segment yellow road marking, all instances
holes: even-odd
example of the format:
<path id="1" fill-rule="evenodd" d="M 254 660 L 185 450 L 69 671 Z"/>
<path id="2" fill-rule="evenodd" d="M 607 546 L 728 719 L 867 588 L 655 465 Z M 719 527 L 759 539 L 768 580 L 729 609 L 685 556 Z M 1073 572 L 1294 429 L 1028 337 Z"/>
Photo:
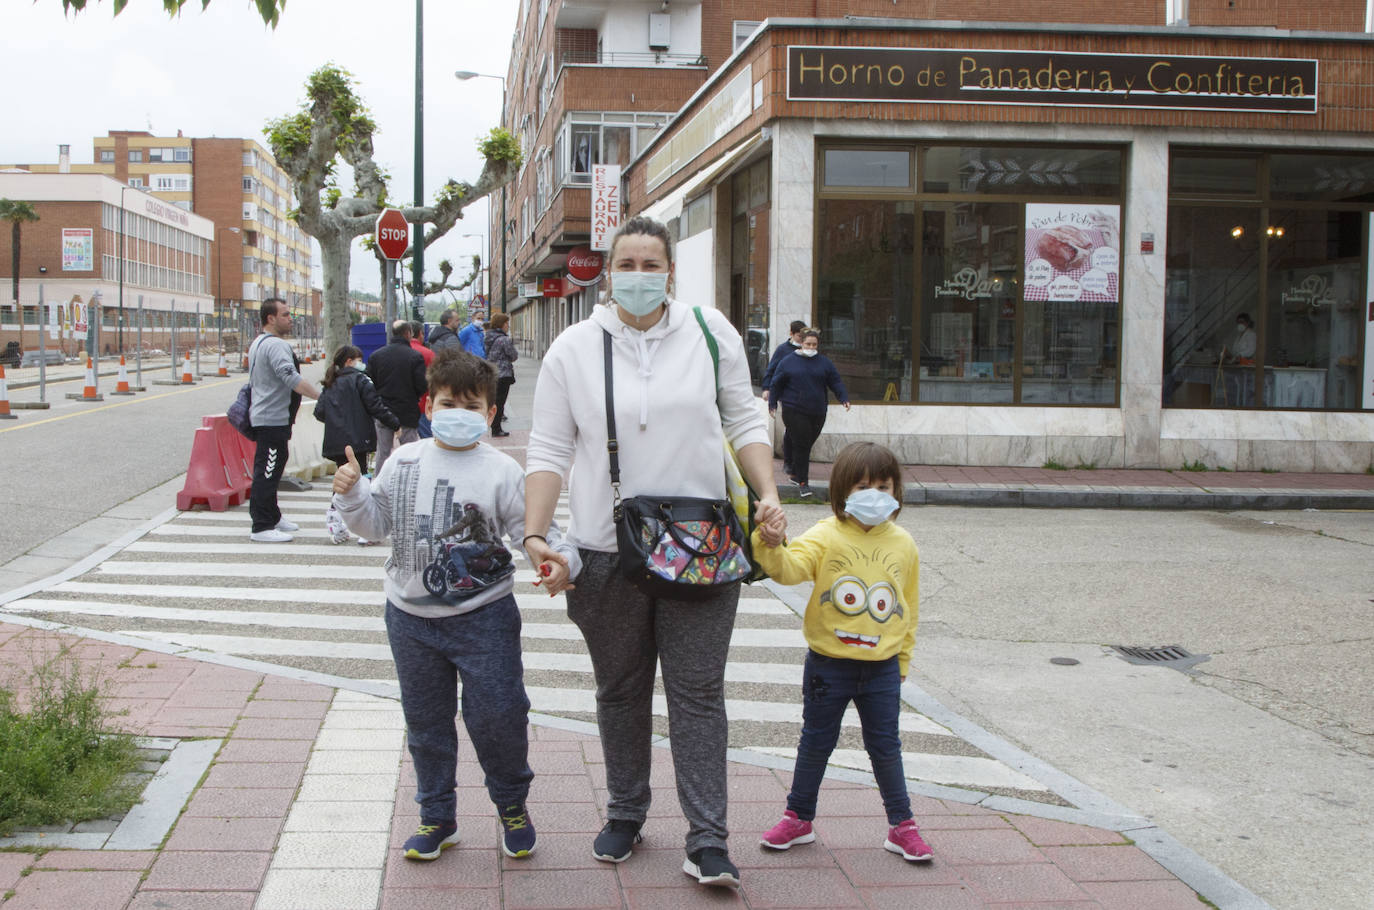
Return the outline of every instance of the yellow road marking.
<path id="1" fill-rule="evenodd" d="M 190 392 L 200 391 L 223 384 L 231 384 L 235 377 L 213 377 L 216 381 L 207 383 L 203 380 L 199 388 L 183 388 L 172 391 L 139 397 L 124 401 L 101 405 L 97 407 L 79 409 L 66 414 L 51 417 L 36 421 L 23 423 L 0 430 L 2 434 L 97 412 L 113 408 L 126 406 Z"/>

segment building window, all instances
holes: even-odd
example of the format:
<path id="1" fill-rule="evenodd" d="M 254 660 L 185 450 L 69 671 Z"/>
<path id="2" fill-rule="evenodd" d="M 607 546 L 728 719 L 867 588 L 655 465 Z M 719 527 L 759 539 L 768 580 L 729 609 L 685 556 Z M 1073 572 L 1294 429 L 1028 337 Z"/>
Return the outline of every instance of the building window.
<path id="1" fill-rule="evenodd" d="M 143 177 L 130 177 L 128 180 L 128 186 L 136 188 L 143 188 L 145 184 Z"/>
<path id="2" fill-rule="evenodd" d="M 170 176 L 166 176 L 160 175 L 155 177 L 155 189 L 161 192 L 172 191 L 174 187 L 174 179 Z"/>
<path id="3" fill-rule="evenodd" d="M 556 135 L 554 146 L 555 166 L 554 182 L 557 187 L 567 183 L 578 185 L 590 185 L 592 164 L 614 164 L 625 166 L 648 144 L 667 121 L 667 115 L 655 114 L 576 112 L 569 115 Z"/>
<path id="4" fill-rule="evenodd" d="M 190 162 L 192 159 L 190 148 L 181 147 L 174 149 L 174 160 L 177 162 Z"/>
<path id="5" fill-rule="evenodd" d="M 1374 222 L 1374 156 L 1183 150 L 1171 155 L 1166 270 L 1162 399 L 1167 408 L 1362 409 L 1366 283 L 1371 256 L 1370 224 Z"/>
<path id="6" fill-rule="evenodd" d="M 1121 321 L 1119 277 L 1122 151 L 1118 148 L 895 146 L 821 148 L 821 186 L 816 211 L 816 321 L 823 348 L 837 365 L 854 399 L 960 403 L 1112 405 L 1117 402 Z M 767 193 L 767 180 L 736 178 L 736 197 Z"/>
<path id="7" fill-rule="evenodd" d="M 143 160 L 143 151 L 141 150 L 134 149 L 128 151 L 128 161 L 132 163 L 141 163 Z"/>
<path id="8" fill-rule="evenodd" d="M 113 163 L 115 159 L 115 153 L 113 149 L 101 149 L 99 153 L 99 159 L 101 163 Z"/>
<path id="9" fill-rule="evenodd" d="M 242 179 L 242 188 L 244 193 L 252 193 L 254 188 L 254 181 L 252 177 L 244 176 Z"/>
<path id="10" fill-rule="evenodd" d="M 761 23 L 760 21 L 735 20 L 733 23 L 733 44 L 732 51 L 736 51 L 746 43 L 751 35 Z"/>

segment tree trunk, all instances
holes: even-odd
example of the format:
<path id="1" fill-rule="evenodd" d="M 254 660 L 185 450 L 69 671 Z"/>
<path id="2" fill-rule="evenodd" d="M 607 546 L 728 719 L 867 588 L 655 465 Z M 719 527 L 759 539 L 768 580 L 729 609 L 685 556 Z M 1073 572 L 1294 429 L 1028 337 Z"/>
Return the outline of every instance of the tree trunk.
<path id="1" fill-rule="evenodd" d="M 343 231 L 330 231 L 327 237 L 316 237 L 321 246 L 324 286 L 323 309 L 322 316 L 325 328 L 325 345 L 328 356 L 332 356 L 340 345 L 351 343 L 348 320 L 350 249 L 353 238 Z"/>

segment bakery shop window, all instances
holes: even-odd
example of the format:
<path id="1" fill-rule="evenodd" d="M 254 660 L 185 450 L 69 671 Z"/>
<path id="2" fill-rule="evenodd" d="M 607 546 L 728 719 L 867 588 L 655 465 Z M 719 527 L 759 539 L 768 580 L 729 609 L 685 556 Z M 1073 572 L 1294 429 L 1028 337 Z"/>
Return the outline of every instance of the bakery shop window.
<path id="1" fill-rule="evenodd" d="M 816 320 L 824 349 L 837 364 L 854 400 L 934 403 L 1112 405 L 1117 402 L 1120 355 L 1120 279 L 1123 152 L 1120 147 L 906 146 L 916 164 L 916 181 L 904 187 L 861 181 L 859 165 L 887 159 L 862 157 L 860 148 L 820 148 L 823 176 L 817 201 Z M 891 156 L 889 145 L 872 151 Z"/>
<path id="2" fill-rule="evenodd" d="M 1374 230 L 1374 156 L 1343 153 L 1234 153 L 1226 150 L 1178 149 L 1171 154 L 1166 267 L 1162 402 L 1165 407 L 1191 408 L 1317 410 L 1355 410 L 1363 408 L 1366 302 L 1371 299 L 1369 271 Z M 1247 198 L 1233 178 L 1204 163 L 1209 158 L 1237 163 L 1249 160 L 1257 178 Z M 1205 198 L 1219 195 L 1200 178 L 1213 173 L 1235 195 L 1231 200 Z"/>
<path id="3" fill-rule="evenodd" d="M 931 147 L 924 151 L 920 174 L 922 192 L 1069 198 L 1080 197 L 1116 197 L 1120 195 L 1122 178 L 1122 154 L 1115 148 L 1031 147 L 950 147 Z"/>

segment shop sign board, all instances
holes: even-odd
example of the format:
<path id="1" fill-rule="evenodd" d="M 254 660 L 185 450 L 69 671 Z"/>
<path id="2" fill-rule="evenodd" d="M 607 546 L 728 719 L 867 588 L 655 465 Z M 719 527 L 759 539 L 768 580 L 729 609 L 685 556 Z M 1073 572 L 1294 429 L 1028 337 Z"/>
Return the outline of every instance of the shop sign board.
<path id="1" fill-rule="evenodd" d="M 93 271 L 93 228 L 62 228 L 61 232 L 62 250 L 62 271 Z"/>
<path id="2" fill-rule="evenodd" d="M 591 220 L 591 246 L 593 250 L 608 251 L 615 233 L 620 226 L 621 212 L 620 178 L 621 170 L 619 165 L 599 165 L 592 165 Z"/>
<path id="3" fill-rule="evenodd" d="M 530 282 L 528 283 L 520 283 L 518 286 L 518 295 L 523 298 L 535 298 L 542 297 L 542 288 L 538 282 Z"/>
<path id="4" fill-rule="evenodd" d="M 1028 300 L 1114 302 L 1119 300 L 1120 226 L 1120 207 L 1116 205 L 1028 203 L 1026 209 L 1024 298 Z"/>
<path id="5" fill-rule="evenodd" d="M 600 252 L 594 251 L 586 246 L 578 246 L 568 251 L 566 263 L 568 280 L 578 287 L 589 287 L 599 283 L 602 273 L 604 258 Z"/>
<path id="6" fill-rule="evenodd" d="M 1312 59 L 1090 53 L 986 49 L 879 48 L 820 46 L 788 46 L 787 99 L 794 100 L 1033 105 L 1235 111 L 1316 114 L 1319 61 Z"/>
<path id="7" fill-rule="evenodd" d="M 560 277 L 542 279 L 542 296 L 547 297 L 561 297 L 565 296 L 564 280 Z"/>

